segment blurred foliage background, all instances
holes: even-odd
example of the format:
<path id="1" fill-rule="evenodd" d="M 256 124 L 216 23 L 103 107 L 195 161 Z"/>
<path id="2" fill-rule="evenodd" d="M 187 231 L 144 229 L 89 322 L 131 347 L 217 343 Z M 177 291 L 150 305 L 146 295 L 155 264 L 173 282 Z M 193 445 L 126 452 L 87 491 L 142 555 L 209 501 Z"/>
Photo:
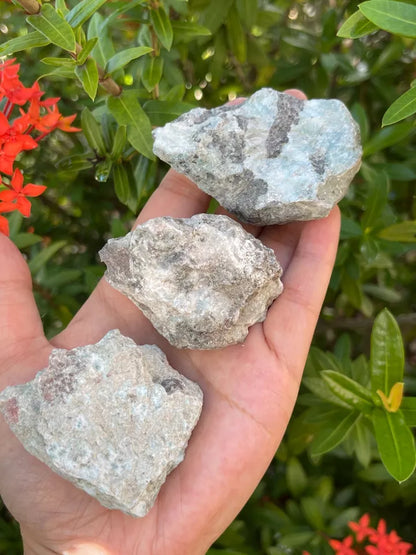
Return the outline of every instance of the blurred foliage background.
<path id="1" fill-rule="evenodd" d="M 109 0 L 75 31 L 76 39 L 84 48 L 88 40 L 99 37 L 90 54 L 103 67 L 117 52 L 147 45 L 153 52 L 107 68 L 107 75 L 138 103 L 143 127 L 162 124 L 194 106 L 213 107 L 266 86 L 278 89 L 300 88 L 311 98 L 337 98 L 345 102 L 360 125 L 364 150 L 363 166 L 341 205 L 343 219 L 340 245 L 336 264 L 306 370 L 306 377 L 285 440 L 260 485 L 236 520 L 209 551 L 225 555 L 301 553 L 304 548 L 314 554 L 333 553 L 326 539 L 348 535 L 347 523 L 368 511 L 376 519 L 383 517 L 406 541 L 416 541 L 416 475 L 399 484 L 382 465 L 369 422 L 353 429 L 327 453 L 316 455 L 310 448 L 317 433 L 330 423 L 330 415 L 322 410 L 309 411 L 322 402 L 312 383 L 321 370 L 333 369 L 366 383 L 371 331 L 375 317 L 385 306 L 396 317 L 405 345 L 405 395 L 416 395 L 416 199 L 415 188 L 416 170 L 414 117 L 382 128 L 382 118 L 388 107 L 410 87 L 415 76 L 416 52 L 414 39 L 374 28 L 370 34 L 355 39 L 336 36 L 339 28 L 357 10 L 357 2 L 330 0 L 310 2 L 231 0 L 167 0 L 160 2 Z M 11 236 L 26 255 L 32 270 L 35 293 L 47 335 L 53 336 L 65 327 L 93 289 L 104 270 L 96 255 L 107 238 L 126 234 L 134 218 L 167 170 L 165 164 L 151 158 L 149 141 L 138 139 L 111 102 L 105 89 L 87 90 L 81 70 L 56 59 L 72 59 L 58 46 L 51 44 L 15 52 L 26 87 L 38 79 L 48 97 L 61 96 L 60 109 L 64 115 L 78 113 L 75 123 L 85 132 L 70 135 L 55 131 L 34 151 L 24 153 L 17 162 L 32 182 L 48 185 L 47 193 L 33 202 L 32 217 L 24 220 L 17 212 L 10 217 Z M 8 54 L 7 41 L 32 31 L 18 2 L 0 2 L 0 55 Z M 18 527 L 3 507 L 0 520 L 0 553 L 10 555 L 21 553 Z M 51 2 L 63 15 L 77 4 L 76 0 Z"/>

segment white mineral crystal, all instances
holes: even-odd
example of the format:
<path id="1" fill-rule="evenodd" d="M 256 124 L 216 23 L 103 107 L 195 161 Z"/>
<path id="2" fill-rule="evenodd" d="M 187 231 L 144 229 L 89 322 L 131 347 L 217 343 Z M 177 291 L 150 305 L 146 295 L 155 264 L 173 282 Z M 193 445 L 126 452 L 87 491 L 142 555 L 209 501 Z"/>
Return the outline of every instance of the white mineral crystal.
<path id="1" fill-rule="evenodd" d="M 238 216 L 241 221 L 262 225 L 282 223 L 294 220 L 309 220 L 326 216 L 334 205 L 344 196 L 353 177 L 359 168 L 362 151 L 358 126 L 343 103 L 338 100 L 315 99 L 306 101 L 269 89 L 263 89 L 241 104 L 224 106 L 209 110 L 196 108 L 163 127 L 154 130 L 154 151 L 157 156 L 191 179 L 203 190 L 218 200 L 222 206 Z"/>
<path id="2" fill-rule="evenodd" d="M 202 393 L 199 387 L 170 367 L 165 356 L 157 346 L 137 346 L 134 341 L 121 335 L 118 330 L 111 330 L 99 343 L 69 350 L 54 349 L 51 354 L 48 367 L 38 373 L 34 379 L 26 384 L 8 387 L 0 395 L 0 409 L 13 432 L 28 451 L 46 464 L 54 471 L 91 495 L 107 508 L 120 510 L 132 516 L 144 516 L 151 508 L 168 473 L 182 461 L 189 437 L 198 420 L 202 405 Z"/>
<path id="3" fill-rule="evenodd" d="M 180 348 L 205 349 L 214 349 L 241 342 L 245 339 L 250 325 L 264 320 L 268 307 L 281 292 L 283 287 L 280 278 L 282 271 L 273 251 L 265 246 L 229 217 L 209 214 L 199 214 L 187 219 L 176 219 L 169 217 L 155 218 L 137 227 L 134 231 L 119 239 L 110 239 L 99 254 L 108 267 L 105 276 L 110 284 L 124 294 L 138 306 L 159 332 L 173 345 Z"/>

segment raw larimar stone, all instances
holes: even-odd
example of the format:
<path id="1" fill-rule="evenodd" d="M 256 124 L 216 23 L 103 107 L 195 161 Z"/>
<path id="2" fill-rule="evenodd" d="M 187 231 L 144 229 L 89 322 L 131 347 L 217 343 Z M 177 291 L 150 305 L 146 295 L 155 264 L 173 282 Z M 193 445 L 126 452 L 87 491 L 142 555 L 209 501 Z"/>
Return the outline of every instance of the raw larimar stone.
<path id="1" fill-rule="evenodd" d="M 132 516 L 144 516 L 151 508 L 168 473 L 182 461 L 189 437 L 198 420 L 202 405 L 202 393 L 199 387 L 170 367 L 165 356 L 157 346 L 137 346 L 134 341 L 121 335 L 118 330 L 112 330 L 99 343 L 69 350 L 54 349 L 51 354 L 48 367 L 38 373 L 34 379 L 26 384 L 8 387 L 0 395 L 0 409 L 13 432 L 28 451 L 46 464 L 54 471 L 91 495 L 107 508 L 120 510 Z"/>
<path id="2" fill-rule="evenodd" d="M 109 240 L 100 253 L 101 260 L 107 264 L 106 278 L 108 282 L 134 302 L 149 319 L 157 330 L 173 345 L 180 348 L 205 349 L 214 349 L 241 342 L 246 338 L 249 326 L 264 319 L 269 306 L 282 290 L 280 278 L 282 270 L 273 251 L 265 246 L 229 217 L 209 214 L 200 214 L 186 220 L 163 217 L 149 220 L 122 238 Z"/>
<path id="3" fill-rule="evenodd" d="M 360 167 L 361 150 L 359 129 L 345 105 L 340 100 L 303 100 L 269 89 L 263 89 L 241 104 L 227 105 L 209 110 L 196 108 L 163 127 L 154 130 L 154 151 L 157 156 L 191 179 L 204 191 L 218 200 L 223 207 L 238 216 L 241 221 L 261 225 L 283 223 L 295 220 L 308 220 L 324 217 L 345 194 L 353 177 Z"/>

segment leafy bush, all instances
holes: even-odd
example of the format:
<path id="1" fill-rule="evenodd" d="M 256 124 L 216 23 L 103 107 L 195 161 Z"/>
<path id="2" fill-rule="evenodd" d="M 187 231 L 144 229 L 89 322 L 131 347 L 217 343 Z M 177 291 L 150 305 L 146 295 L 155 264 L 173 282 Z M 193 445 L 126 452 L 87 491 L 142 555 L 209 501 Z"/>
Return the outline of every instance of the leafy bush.
<path id="1" fill-rule="evenodd" d="M 11 236 L 26 255 L 32 272 L 35 293 L 48 337 L 65 327 L 104 273 L 95 255 L 107 237 L 123 235 L 166 171 L 166 166 L 152 156 L 151 130 L 195 106 L 215 106 L 263 87 L 300 88 L 310 97 L 336 97 L 346 102 L 360 126 L 364 150 L 362 167 L 341 207 L 343 216 L 340 246 L 333 275 L 305 372 L 302 388 L 287 434 L 266 475 L 239 516 L 209 552 L 226 555 L 300 553 L 306 549 L 313 554 L 334 553 L 327 540 L 347 536 L 349 523 L 368 511 L 376 519 L 384 518 L 406 541 L 415 541 L 414 526 L 407 515 L 415 513 L 415 448 L 411 427 L 416 425 L 416 302 L 416 200 L 414 184 L 416 173 L 414 121 L 407 118 L 416 112 L 416 91 L 410 78 L 415 58 L 415 6 L 390 0 L 370 0 L 363 3 L 332 1 L 306 2 L 235 0 L 166 0 L 162 2 L 96 0 L 41 2 L 41 18 L 37 0 L 16 0 L 0 4 L 2 42 L 0 56 L 14 56 L 21 65 L 21 78 L 27 88 L 37 80 L 49 98 L 60 97 L 60 109 L 64 115 L 79 114 L 74 123 L 84 132 L 69 135 L 59 130 L 45 137 L 40 148 L 20 153 L 15 163 L 30 181 L 47 185 L 47 191 L 34 203 L 29 221 L 16 211 L 8 217 Z M 17 530 L 4 510 L 0 528 L 0 552 L 21 553 Z"/>

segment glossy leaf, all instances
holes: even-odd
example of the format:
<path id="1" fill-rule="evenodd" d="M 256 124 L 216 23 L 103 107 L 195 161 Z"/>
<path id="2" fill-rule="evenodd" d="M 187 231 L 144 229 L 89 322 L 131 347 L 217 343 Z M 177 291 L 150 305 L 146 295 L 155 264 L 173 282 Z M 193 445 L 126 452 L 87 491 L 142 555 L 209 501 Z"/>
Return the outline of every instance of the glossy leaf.
<path id="1" fill-rule="evenodd" d="M 94 38 L 88 40 L 85 44 L 82 49 L 77 55 L 77 63 L 81 64 L 85 63 L 85 62 L 92 51 L 96 45 L 98 41 L 98 37 L 94 37 Z"/>
<path id="2" fill-rule="evenodd" d="M 403 122 L 385 128 L 377 133 L 364 145 L 363 152 L 363 156 L 368 156 L 373 154 L 398 143 L 409 136 L 409 134 L 413 129 L 413 122 Z"/>
<path id="3" fill-rule="evenodd" d="M 366 18 L 382 29 L 391 33 L 409 37 L 416 38 L 416 6 L 407 3 L 391 0 L 371 0 L 366 2 L 359 4 L 359 8 Z"/>
<path id="4" fill-rule="evenodd" d="M 97 66 L 95 60 L 89 57 L 84 64 L 75 68 L 75 73 L 81 82 L 84 89 L 90 98 L 94 100 L 97 93 L 99 78 Z"/>
<path id="5" fill-rule="evenodd" d="M 239 16 L 246 27 L 249 31 L 255 25 L 258 11 L 259 7 L 259 3 L 255 0 L 237 0 L 236 5 Z"/>
<path id="6" fill-rule="evenodd" d="M 48 246 L 43 249 L 36 255 L 30 260 L 28 264 L 32 274 L 34 275 L 41 270 L 46 263 L 51 258 L 61 249 L 67 244 L 67 241 L 61 240 L 62 241 L 57 241 Z"/>
<path id="7" fill-rule="evenodd" d="M 41 62 L 47 65 L 50 65 L 56 67 L 66 66 L 69 67 L 73 67 L 77 64 L 76 63 L 72 58 L 50 57 L 46 57 L 41 59 Z"/>
<path id="8" fill-rule="evenodd" d="M 110 74 L 126 66 L 130 62 L 140 57 L 153 51 L 153 49 L 149 47 L 143 46 L 128 48 L 117 53 L 108 60 L 106 68 L 106 72 L 110 73 Z"/>
<path id="9" fill-rule="evenodd" d="M 156 9 L 152 9 L 150 12 L 150 19 L 153 26 L 155 32 L 162 45 L 168 50 L 171 48 L 173 39 L 173 33 L 172 26 L 170 20 L 163 7 L 160 7 Z"/>
<path id="10" fill-rule="evenodd" d="M 122 153 L 127 141 L 127 137 L 126 126 L 120 125 L 118 127 L 114 137 L 113 145 L 111 153 L 111 158 L 114 160 L 118 160 L 122 154 Z"/>
<path id="11" fill-rule="evenodd" d="M 106 148 L 102 134 L 101 127 L 91 112 L 85 107 L 81 115 L 81 123 L 84 135 L 91 148 L 100 155 L 104 156 L 106 152 Z"/>
<path id="12" fill-rule="evenodd" d="M 289 490 L 296 497 L 300 496 L 307 486 L 308 482 L 306 474 L 298 458 L 292 456 L 288 461 L 286 467 L 286 478 Z"/>
<path id="13" fill-rule="evenodd" d="M 155 100 L 150 100 L 143 105 L 144 110 L 148 116 L 152 125 L 155 126 L 162 126 L 195 107 L 194 105 L 184 102 L 175 102 Z"/>
<path id="14" fill-rule="evenodd" d="M 324 380 L 332 392 L 343 401 L 352 407 L 361 411 L 369 414 L 374 406 L 371 393 L 359 383 L 340 373 L 330 370 L 326 370 L 321 373 Z"/>
<path id="15" fill-rule="evenodd" d="M 72 28 L 80 27 L 86 21 L 104 4 L 105 4 L 106 0 L 82 0 L 73 7 L 65 17 L 65 18 Z"/>
<path id="16" fill-rule="evenodd" d="M 402 401 L 400 409 L 405 419 L 406 424 L 412 427 L 416 427 L 416 397 L 404 397 Z"/>
<path id="17" fill-rule="evenodd" d="M 247 58 L 247 41 L 245 32 L 243 28 L 235 6 L 233 6 L 229 13 L 226 24 L 228 43 L 231 51 L 240 63 L 245 63 Z"/>
<path id="18" fill-rule="evenodd" d="M 66 20 L 49 4 L 43 4 L 39 14 L 31 15 L 26 18 L 28 23 L 48 39 L 48 41 L 67 51 L 74 52 L 76 44 L 73 30 Z"/>
<path id="19" fill-rule="evenodd" d="M 0 45 L 0 56 L 7 56 L 17 52 L 21 51 L 35 47 L 41 47 L 46 45 L 50 43 L 50 42 L 43 34 L 38 31 L 34 31 L 22 36 L 11 39 Z"/>
<path id="20" fill-rule="evenodd" d="M 381 238 L 389 241 L 408 242 L 416 242 L 416 220 L 411 221 L 407 221 L 396 224 L 383 229 L 377 234 Z"/>
<path id="21" fill-rule="evenodd" d="M 411 88 L 394 101 L 385 113 L 382 120 L 382 126 L 393 124 L 416 113 L 416 88 Z"/>
<path id="22" fill-rule="evenodd" d="M 366 18 L 360 11 L 357 11 L 348 18 L 343 24 L 339 30 L 337 34 L 338 37 L 355 39 L 366 35 L 377 30 L 377 26 Z"/>
<path id="23" fill-rule="evenodd" d="M 123 164 L 114 164 L 112 170 L 113 179 L 114 179 L 115 192 L 118 198 L 123 204 L 127 203 L 131 195 L 128 174 Z"/>
<path id="24" fill-rule="evenodd" d="M 21 249 L 29 247 L 42 241 L 43 237 L 33 233 L 27 233 L 21 232 L 23 233 L 19 233 L 13 237 L 13 241 L 18 248 Z"/>
<path id="25" fill-rule="evenodd" d="M 313 440 L 310 447 L 311 456 L 319 456 L 333 449 L 342 442 L 361 416 L 359 412 L 355 411 L 347 411 L 340 408 L 337 413 L 333 415 L 330 422 L 320 428 Z"/>
<path id="26" fill-rule="evenodd" d="M 153 159 L 151 125 L 149 120 L 138 101 L 136 94 L 131 92 L 123 92 L 120 96 L 108 98 L 108 106 L 110 111 L 116 119 L 119 125 L 127 125 L 127 136 L 130 143 L 136 150 L 151 159 Z"/>
<path id="27" fill-rule="evenodd" d="M 394 384 L 403 381 L 404 359 L 404 349 L 400 329 L 395 319 L 387 309 L 379 313 L 374 322 L 371 335 L 371 353 L 370 357 L 371 387 L 374 393 L 379 389 L 388 396 Z"/>
<path id="28" fill-rule="evenodd" d="M 142 82 L 146 89 L 150 92 L 158 85 L 162 76 L 163 70 L 163 59 L 159 57 L 154 57 L 152 56 L 145 59 L 143 65 L 143 70 L 141 76 Z"/>
<path id="29" fill-rule="evenodd" d="M 367 425 L 368 420 L 360 419 L 356 424 L 351 433 L 354 449 L 355 454 L 359 462 L 365 467 L 369 466 L 371 459 L 371 433 Z"/>
<path id="30" fill-rule="evenodd" d="M 105 20 L 100 13 L 96 12 L 91 19 L 88 25 L 87 39 L 97 38 L 97 42 L 91 53 L 92 56 L 100 66 L 105 67 L 107 62 L 115 53 L 114 47 L 111 39 L 109 35 L 108 30 L 105 26 Z"/>
<path id="31" fill-rule="evenodd" d="M 381 459 L 387 470 L 397 481 L 402 482 L 409 478 L 413 473 L 416 463 L 416 457 L 415 442 L 412 434 L 404 419 L 403 414 L 399 411 L 394 413 L 390 413 L 381 408 L 376 408 L 373 413 L 372 418 L 377 444 Z"/>
<path id="32" fill-rule="evenodd" d="M 192 22 L 184 21 L 172 21 L 171 23 L 174 35 L 174 39 L 175 43 L 190 42 L 190 41 L 200 37 L 206 37 L 212 34 L 208 28 L 198 24 Z"/>
<path id="33" fill-rule="evenodd" d="M 200 23 L 210 29 L 212 33 L 216 33 L 216 32 L 226 19 L 229 11 L 233 3 L 233 0 L 212 0 L 207 3 L 207 7 L 205 9 L 201 14 Z"/>
<path id="34" fill-rule="evenodd" d="M 384 171 L 372 172 L 374 173 L 368 186 L 367 196 L 365 204 L 365 210 L 361 220 L 361 228 L 367 233 L 379 224 L 383 212 L 388 202 L 388 195 L 390 187 L 390 182 L 387 175 Z"/>

